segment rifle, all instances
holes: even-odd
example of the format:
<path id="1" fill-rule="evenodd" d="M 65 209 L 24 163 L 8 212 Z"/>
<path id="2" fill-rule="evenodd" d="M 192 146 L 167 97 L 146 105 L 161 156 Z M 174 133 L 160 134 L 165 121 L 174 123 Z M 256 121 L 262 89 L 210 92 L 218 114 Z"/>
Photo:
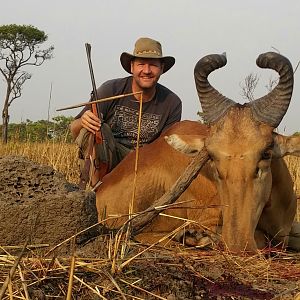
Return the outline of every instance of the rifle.
<path id="1" fill-rule="evenodd" d="M 97 131 L 95 135 L 90 134 L 88 144 L 88 157 L 85 157 L 84 169 L 81 175 L 80 182 L 80 187 L 84 189 L 88 183 L 91 187 L 93 183 L 92 180 L 94 176 L 98 177 L 99 181 L 95 183 L 97 185 L 92 189 L 96 189 L 104 175 L 108 173 L 109 163 L 109 159 L 107 151 L 106 142 L 104 134 L 101 126 L 99 131 Z M 91 45 L 87 43 L 85 45 L 87 56 L 93 91 L 92 94 L 92 100 L 98 100 L 97 91 L 93 69 L 91 59 Z M 95 103 L 91 103 L 92 111 L 100 120 L 102 126 L 103 121 L 100 114 L 98 113 L 97 104 Z M 99 152 L 100 152 L 99 157 L 100 159 L 97 158 Z"/>

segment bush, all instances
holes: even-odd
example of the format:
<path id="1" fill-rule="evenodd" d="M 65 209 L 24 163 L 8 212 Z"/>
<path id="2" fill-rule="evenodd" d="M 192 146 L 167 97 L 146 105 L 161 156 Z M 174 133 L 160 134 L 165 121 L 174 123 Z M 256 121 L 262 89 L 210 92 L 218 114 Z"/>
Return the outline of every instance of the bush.
<path id="1" fill-rule="evenodd" d="M 41 120 L 34 122 L 28 119 L 24 122 L 18 124 L 12 123 L 8 125 L 8 139 L 11 140 L 23 142 L 43 142 L 49 140 L 59 141 L 72 142 L 72 138 L 69 129 L 69 125 L 74 118 L 72 117 L 58 116 L 51 119 L 53 121 Z M 2 124 L 1 127 L 2 130 Z"/>

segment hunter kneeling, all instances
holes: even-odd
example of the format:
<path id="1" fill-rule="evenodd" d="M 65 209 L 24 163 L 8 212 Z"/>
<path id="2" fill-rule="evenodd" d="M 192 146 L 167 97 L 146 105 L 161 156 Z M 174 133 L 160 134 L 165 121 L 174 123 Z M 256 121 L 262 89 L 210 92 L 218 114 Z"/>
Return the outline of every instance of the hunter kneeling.
<path id="1" fill-rule="evenodd" d="M 170 56 L 163 56 L 161 45 L 158 41 L 148 38 L 140 38 L 136 41 L 133 54 L 123 52 L 120 57 L 121 66 L 131 75 L 127 77 L 109 80 L 102 84 L 96 91 L 96 97 L 92 94 L 91 100 L 111 97 L 121 95 L 132 94 L 124 97 L 96 104 L 96 109 L 91 109 L 91 105 L 86 106 L 75 118 L 70 127 L 73 136 L 80 148 L 80 187 L 85 188 L 87 184 L 96 189 L 103 176 L 108 173 L 131 151 L 137 146 L 138 125 L 140 106 L 139 102 L 142 93 L 142 118 L 140 132 L 139 146 L 150 143 L 160 136 L 163 131 L 181 119 L 182 105 L 180 98 L 169 89 L 158 83 L 160 76 L 171 68 L 175 62 L 175 58 Z"/>

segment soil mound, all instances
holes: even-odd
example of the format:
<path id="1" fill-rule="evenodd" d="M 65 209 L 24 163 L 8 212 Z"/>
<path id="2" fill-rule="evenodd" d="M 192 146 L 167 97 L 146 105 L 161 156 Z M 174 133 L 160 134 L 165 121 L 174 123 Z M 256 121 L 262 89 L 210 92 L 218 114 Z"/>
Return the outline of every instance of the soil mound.
<path id="1" fill-rule="evenodd" d="M 87 192 L 80 190 L 77 186 L 66 181 L 63 175 L 57 172 L 50 167 L 37 164 L 23 157 L 15 156 L 0 158 L 0 245 L 23 245 L 26 240 L 29 239 L 29 244 L 47 244 L 54 246 L 70 237 L 76 233 L 96 223 L 97 221 L 97 215 L 95 203 L 95 194 L 91 192 Z M 81 239 L 85 239 L 89 235 L 95 234 L 90 231 L 81 236 Z M 59 250 L 64 251 L 68 245 Z"/>

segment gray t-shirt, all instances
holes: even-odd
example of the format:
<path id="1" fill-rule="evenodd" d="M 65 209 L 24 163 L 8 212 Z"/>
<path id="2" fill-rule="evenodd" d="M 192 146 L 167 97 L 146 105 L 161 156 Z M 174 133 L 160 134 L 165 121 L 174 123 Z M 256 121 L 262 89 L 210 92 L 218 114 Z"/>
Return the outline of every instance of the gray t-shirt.
<path id="1" fill-rule="evenodd" d="M 176 122 L 181 121 L 182 104 L 180 98 L 167 88 L 160 84 L 157 84 L 157 88 L 155 96 L 151 101 L 143 102 L 142 109 L 142 116 L 140 138 L 140 145 L 152 142 L 166 129 Z M 139 103 L 134 96 L 128 96 L 122 98 L 97 104 L 98 106 L 98 113 L 102 114 L 103 121 L 110 126 L 114 137 L 116 141 L 131 149 L 135 148 L 137 139 L 139 111 Z M 132 76 L 110 80 L 102 84 L 97 90 L 97 98 L 99 99 L 123 94 L 132 93 Z M 75 118 L 79 118 L 86 110 L 90 109 L 90 106 L 86 106 L 80 114 Z"/>

